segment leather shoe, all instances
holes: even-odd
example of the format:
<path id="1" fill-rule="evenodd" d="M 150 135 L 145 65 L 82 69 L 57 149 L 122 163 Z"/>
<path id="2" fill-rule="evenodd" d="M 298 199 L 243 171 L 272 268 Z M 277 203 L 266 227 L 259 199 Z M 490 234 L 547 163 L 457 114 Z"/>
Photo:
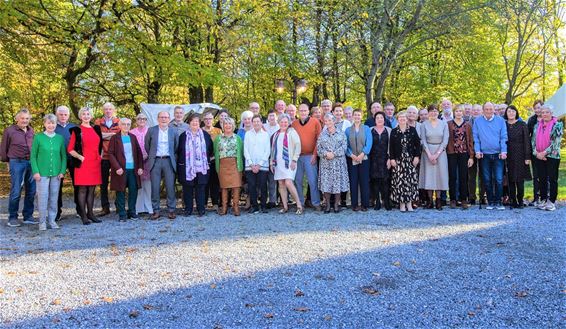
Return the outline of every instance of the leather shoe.
<path id="1" fill-rule="evenodd" d="M 150 219 L 153 220 L 157 220 L 160 216 L 159 212 L 155 212 L 151 215 Z"/>
<path id="2" fill-rule="evenodd" d="M 176 214 L 173 212 L 169 212 L 168 214 L 168 218 L 170 219 L 174 219 L 176 218 Z"/>
<path id="3" fill-rule="evenodd" d="M 110 214 L 110 209 L 108 207 L 104 207 L 98 215 L 98 217 L 102 217 L 107 215 Z"/>

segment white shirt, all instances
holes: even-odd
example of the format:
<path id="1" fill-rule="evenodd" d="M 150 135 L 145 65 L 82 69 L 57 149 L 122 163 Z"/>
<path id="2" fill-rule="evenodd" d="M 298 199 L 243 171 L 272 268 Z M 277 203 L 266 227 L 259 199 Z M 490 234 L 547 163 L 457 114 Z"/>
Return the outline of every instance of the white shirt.
<path id="1" fill-rule="evenodd" d="M 263 124 L 264 128 L 268 134 L 270 138 L 274 133 L 280 129 L 279 124 L 275 123 L 277 124 L 273 125 L 273 126 L 268 123 Z"/>
<path id="2" fill-rule="evenodd" d="M 261 130 L 257 133 L 254 128 L 246 133 L 246 137 L 244 140 L 244 151 L 245 165 L 246 169 L 250 169 L 251 165 L 259 165 L 261 170 L 269 170 L 269 159 L 271 151 L 270 146 L 270 138 L 269 134 L 265 131 Z"/>
<path id="3" fill-rule="evenodd" d="M 170 156 L 169 151 L 168 128 L 164 130 L 158 127 L 159 131 L 158 136 L 158 141 L 156 157 L 157 156 L 161 157 L 166 156 Z"/>

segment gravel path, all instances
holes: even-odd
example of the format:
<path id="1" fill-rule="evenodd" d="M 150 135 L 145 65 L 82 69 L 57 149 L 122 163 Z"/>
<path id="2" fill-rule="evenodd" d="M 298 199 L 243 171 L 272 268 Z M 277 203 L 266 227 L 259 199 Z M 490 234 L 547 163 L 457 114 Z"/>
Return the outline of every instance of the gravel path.
<path id="1" fill-rule="evenodd" d="M 476 327 L 557 328 L 566 326 L 566 206 L 552 213 L 529 209 L 518 211 L 457 210 L 419 211 L 411 215 L 393 211 L 354 213 L 348 210 L 337 214 L 324 215 L 309 211 L 302 217 L 272 213 L 267 215 L 219 216 L 210 213 L 203 219 L 179 217 L 175 220 L 119 222 L 111 216 L 102 224 L 82 226 L 77 218 L 62 220 L 60 230 L 37 231 L 36 227 L 0 228 L 0 326 L 29 328 L 42 327 L 141 327 L 252 328 L 329 327 L 346 328 L 391 327 L 399 328 Z M 3 208 L 2 222 L 7 219 Z"/>

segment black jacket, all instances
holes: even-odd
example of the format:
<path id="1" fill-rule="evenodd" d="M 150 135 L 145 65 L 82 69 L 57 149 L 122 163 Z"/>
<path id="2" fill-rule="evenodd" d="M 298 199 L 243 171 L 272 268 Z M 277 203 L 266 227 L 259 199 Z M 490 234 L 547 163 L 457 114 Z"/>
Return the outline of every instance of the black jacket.
<path id="1" fill-rule="evenodd" d="M 420 139 L 415 128 L 411 127 L 403 133 L 401 131 L 398 126 L 397 128 L 393 129 L 390 136 L 390 159 L 397 161 L 401 159 L 402 149 L 401 144 L 401 140 L 404 134 L 407 135 L 409 140 L 408 151 L 411 157 L 421 157 L 421 144 Z"/>
<path id="2" fill-rule="evenodd" d="M 186 141 L 187 133 L 186 131 L 181 134 L 179 138 L 179 142 L 177 148 L 177 167 L 178 181 L 182 184 L 190 185 L 199 184 L 207 184 L 209 179 L 211 169 L 210 167 L 206 175 L 198 173 L 196 177 L 191 181 L 186 181 Z M 214 156 L 213 143 L 210 134 L 203 130 L 204 137 L 206 145 L 207 159 L 207 163 L 210 165 L 211 158 Z"/>
<path id="3" fill-rule="evenodd" d="M 75 134 L 75 139 L 74 150 L 81 155 L 83 155 L 82 148 L 82 131 L 79 125 L 74 127 L 70 128 L 70 135 Z M 70 168 L 80 168 L 82 162 L 76 158 L 71 156 L 69 159 L 68 166 Z M 92 126 L 94 130 L 100 138 L 99 147 L 99 153 L 102 154 L 102 148 L 103 142 L 102 133 L 100 127 L 96 125 Z"/>

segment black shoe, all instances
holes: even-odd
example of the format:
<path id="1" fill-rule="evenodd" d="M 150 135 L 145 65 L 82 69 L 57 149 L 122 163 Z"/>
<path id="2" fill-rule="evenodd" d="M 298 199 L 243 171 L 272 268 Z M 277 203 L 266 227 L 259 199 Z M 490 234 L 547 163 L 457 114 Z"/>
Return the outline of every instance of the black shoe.
<path id="1" fill-rule="evenodd" d="M 255 214 L 259 213 L 259 208 L 250 207 L 250 209 L 248 211 L 249 214 Z"/>
<path id="2" fill-rule="evenodd" d="M 206 211 L 199 211 L 198 213 L 198 217 L 202 217 L 206 215 Z"/>
<path id="3" fill-rule="evenodd" d="M 192 211 L 184 211 L 183 216 L 188 217 L 192 216 Z"/>
<path id="4" fill-rule="evenodd" d="M 267 208 L 263 208 L 262 207 L 261 212 L 265 214 L 269 212 Z"/>
<path id="5" fill-rule="evenodd" d="M 60 211 L 59 210 L 56 216 L 55 221 L 59 221 L 61 220 L 62 212 Z"/>
<path id="6" fill-rule="evenodd" d="M 136 214 L 130 214 L 126 217 L 129 219 L 139 219 L 139 216 Z"/>
<path id="7" fill-rule="evenodd" d="M 120 222 L 126 222 L 127 217 L 125 216 L 120 216 L 119 219 Z"/>
<path id="8" fill-rule="evenodd" d="M 476 205 L 476 201 L 477 200 L 473 199 L 469 201 L 469 205 Z"/>
<path id="9" fill-rule="evenodd" d="M 267 209 L 271 209 L 276 208 L 276 207 L 275 203 L 271 202 L 267 203 Z"/>

